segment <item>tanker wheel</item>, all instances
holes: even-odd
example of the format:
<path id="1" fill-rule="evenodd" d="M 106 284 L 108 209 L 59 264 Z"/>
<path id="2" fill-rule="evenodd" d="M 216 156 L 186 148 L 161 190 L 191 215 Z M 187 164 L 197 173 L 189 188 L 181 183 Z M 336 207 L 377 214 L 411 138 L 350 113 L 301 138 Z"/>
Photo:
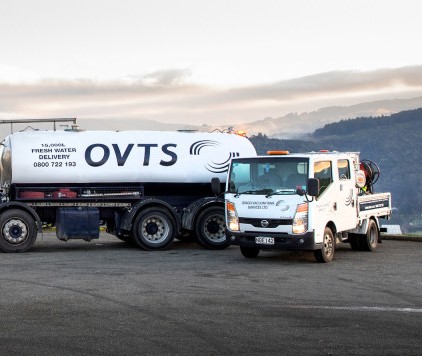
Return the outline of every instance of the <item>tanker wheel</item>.
<path id="1" fill-rule="evenodd" d="M 224 249 L 229 246 L 228 240 L 225 233 L 225 229 L 226 227 L 225 222 L 224 207 L 210 207 L 201 212 L 198 217 L 196 221 L 196 225 L 195 230 L 198 242 L 204 247 L 208 249 L 219 250 Z"/>
<path id="2" fill-rule="evenodd" d="M 35 243 L 37 236 L 37 231 L 35 222 L 32 216 L 27 212 L 17 209 L 16 209 L 6 211 L 0 215 L 0 249 L 4 252 L 24 252 L 30 249 Z"/>
<path id="3" fill-rule="evenodd" d="M 367 234 L 358 236 L 360 237 L 359 246 L 362 251 L 374 251 L 377 247 L 379 235 L 379 232 L 378 227 L 375 221 L 371 219 L 368 223 L 368 227 Z"/>
<path id="4" fill-rule="evenodd" d="M 318 262 L 327 263 L 331 262 L 334 256 L 335 248 L 335 239 L 332 230 L 328 227 L 326 227 L 324 231 L 324 235 L 322 248 L 319 250 L 315 250 L 314 253 L 315 258 Z"/>
<path id="5" fill-rule="evenodd" d="M 174 240 L 176 233 L 176 224 L 174 219 L 169 212 L 164 209 L 158 208 L 148 208 L 140 213 L 136 218 L 134 222 L 132 231 L 134 240 L 138 246 L 146 250 L 162 250 L 168 247 Z"/>

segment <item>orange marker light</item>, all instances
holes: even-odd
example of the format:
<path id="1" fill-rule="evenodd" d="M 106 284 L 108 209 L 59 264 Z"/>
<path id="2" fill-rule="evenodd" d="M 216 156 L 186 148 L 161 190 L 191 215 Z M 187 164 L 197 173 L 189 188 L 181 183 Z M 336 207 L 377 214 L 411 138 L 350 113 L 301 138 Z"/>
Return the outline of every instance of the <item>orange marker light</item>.
<path id="1" fill-rule="evenodd" d="M 289 153 L 289 151 L 283 150 L 285 151 L 279 150 L 270 150 L 272 151 L 267 151 L 267 154 L 270 155 L 288 155 Z"/>
<path id="2" fill-rule="evenodd" d="M 238 130 L 237 132 L 236 130 L 236 134 L 240 136 L 246 137 L 246 131 L 242 130 Z"/>

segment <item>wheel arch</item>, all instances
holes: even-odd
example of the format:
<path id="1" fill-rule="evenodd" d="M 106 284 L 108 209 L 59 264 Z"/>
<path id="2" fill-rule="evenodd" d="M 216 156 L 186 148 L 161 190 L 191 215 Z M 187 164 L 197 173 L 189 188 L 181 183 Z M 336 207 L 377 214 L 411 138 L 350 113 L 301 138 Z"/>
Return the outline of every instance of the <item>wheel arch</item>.
<path id="1" fill-rule="evenodd" d="M 375 216 L 371 216 L 362 220 L 357 228 L 350 231 L 351 232 L 357 234 L 367 234 L 369 226 L 369 221 L 374 221 L 377 227 L 378 231 L 380 231 L 380 226 L 379 219 Z"/>
<path id="2" fill-rule="evenodd" d="M 337 234 L 337 229 L 335 223 L 333 221 L 329 221 L 326 225 L 326 227 L 330 228 L 334 236 Z"/>
<path id="3" fill-rule="evenodd" d="M 212 207 L 220 207 L 224 208 L 224 200 L 220 198 L 212 197 L 202 198 L 197 200 L 192 203 L 186 208 L 184 209 L 182 219 L 182 228 L 188 230 L 194 230 L 194 227 L 200 214 L 205 210 Z"/>
<path id="4" fill-rule="evenodd" d="M 369 219 L 369 220 L 373 220 L 375 222 L 379 232 L 381 229 L 380 223 L 378 217 L 374 216 L 372 216 Z"/>
<path id="5" fill-rule="evenodd" d="M 16 209 L 27 212 L 28 213 L 32 216 L 36 224 L 37 230 L 37 232 L 41 233 L 42 231 L 42 223 L 36 211 L 32 208 L 26 204 L 19 202 L 6 202 L 8 203 L 4 203 L 0 204 L 0 214 L 8 210 L 15 209 Z"/>

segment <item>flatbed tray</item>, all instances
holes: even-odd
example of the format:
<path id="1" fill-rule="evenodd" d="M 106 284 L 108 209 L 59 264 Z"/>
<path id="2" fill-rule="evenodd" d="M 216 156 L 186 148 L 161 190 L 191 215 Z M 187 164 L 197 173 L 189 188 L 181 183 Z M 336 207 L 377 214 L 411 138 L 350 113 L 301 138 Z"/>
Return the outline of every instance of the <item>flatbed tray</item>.
<path id="1" fill-rule="evenodd" d="M 375 194 L 370 194 L 366 195 L 358 196 L 358 212 L 359 218 L 364 219 L 368 218 L 372 216 L 383 217 L 389 217 L 391 214 L 391 193 L 377 193 Z"/>

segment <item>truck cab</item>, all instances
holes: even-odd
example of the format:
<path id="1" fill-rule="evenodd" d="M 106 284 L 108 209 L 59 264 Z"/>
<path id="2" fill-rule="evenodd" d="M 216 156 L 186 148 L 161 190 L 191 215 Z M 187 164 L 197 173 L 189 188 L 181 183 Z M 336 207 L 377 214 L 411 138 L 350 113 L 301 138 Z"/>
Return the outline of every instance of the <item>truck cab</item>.
<path id="1" fill-rule="evenodd" d="M 391 210 L 391 198 L 388 192 L 381 196 L 375 195 L 375 199 L 380 200 L 377 207 L 364 217 L 360 217 L 360 196 L 367 196 L 362 180 L 363 173 L 360 168 L 359 154 L 352 152 L 316 152 L 296 154 L 289 154 L 285 152 L 276 152 L 267 156 L 232 159 L 225 195 L 227 235 L 231 244 L 239 245 L 244 257 L 256 257 L 261 249 L 294 249 L 314 251 L 317 261 L 330 262 L 334 255 L 336 241 L 348 241 L 348 231 L 354 237 L 359 236 L 359 242 L 367 235 L 368 219 L 375 222 L 377 235 L 374 244 L 378 242 L 379 229 L 378 216 L 389 217 Z"/>

